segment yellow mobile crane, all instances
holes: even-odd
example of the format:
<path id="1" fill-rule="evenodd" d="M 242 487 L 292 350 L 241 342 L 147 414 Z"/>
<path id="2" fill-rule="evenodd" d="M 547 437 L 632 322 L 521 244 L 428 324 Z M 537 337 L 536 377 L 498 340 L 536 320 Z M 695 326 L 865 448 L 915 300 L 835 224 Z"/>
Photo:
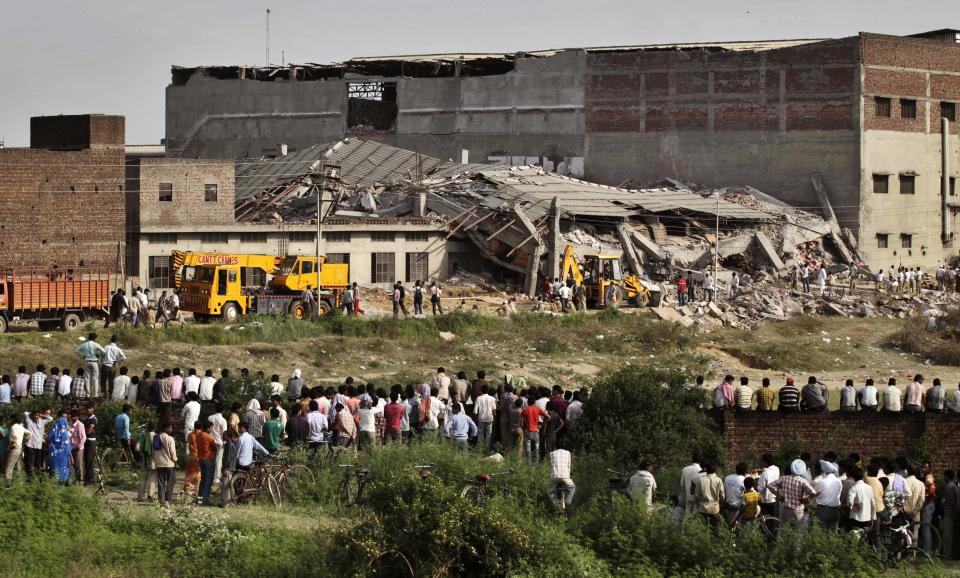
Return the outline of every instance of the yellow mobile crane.
<path id="1" fill-rule="evenodd" d="M 318 259 L 312 256 L 284 256 L 214 253 L 193 253 L 173 252 L 175 284 L 181 291 L 181 309 L 192 313 L 197 320 L 202 322 L 218 316 L 227 321 L 235 321 L 239 316 L 254 312 L 260 314 L 289 314 L 302 319 L 307 312 L 301 299 L 304 289 L 316 290 Z M 317 293 L 318 312 L 322 315 L 339 306 L 339 292 L 347 287 L 349 280 L 349 265 L 327 263 L 325 256 L 319 259 L 319 289 Z M 262 285 L 254 281 L 264 279 Z"/>
<path id="2" fill-rule="evenodd" d="M 594 308 L 606 306 L 612 287 L 618 287 L 623 299 L 638 307 L 651 306 L 660 306 L 661 292 L 658 286 L 632 274 L 624 274 L 620 262 L 620 256 L 594 254 L 584 255 L 582 268 L 575 257 L 573 245 L 567 245 L 563 254 L 561 266 L 561 281 L 566 282 L 569 278 L 585 286 L 587 306 Z"/>

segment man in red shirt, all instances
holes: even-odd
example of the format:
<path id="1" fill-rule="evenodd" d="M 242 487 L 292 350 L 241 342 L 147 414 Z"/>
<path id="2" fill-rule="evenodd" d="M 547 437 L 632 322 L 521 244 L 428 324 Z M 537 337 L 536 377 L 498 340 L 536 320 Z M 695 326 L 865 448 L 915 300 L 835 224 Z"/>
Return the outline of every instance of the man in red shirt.
<path id="1" fill-rule="evenodd" d="M 209 499 L 216 471 L 215 457 L 217 452 L 218 447 L 211 434 L 212 426 L 211 422 L 207 421 L 203 423 L 203 430 L 197 433 L 195 438 L 197 450 L 197 456 L 200 466 L 201 479 L 198 494 L 198 499 L 200 503 L 205 505 L 209 503 Z"/>
<path id="2" fill-rule="evenodd" d="M 681 273 L 677 281 L 678 303 L 681 307 L 685 305 L 687 296 L 687 280 L 685 276 Z"/>
<path id="3" fill-rule="evenodd" d="M 531 463 L 535 463 L 539 461 L 539 451 L 540 447 L 539 440 L 540 424 L 541 417 L 544 423 L 550 419 L 548 413 L 541 408 L 535 405 L 536 399 L 532 397 L 528 401 L 528 405 L 521 413 L 521 422 L 524 433 L 524 455 Z"/>
<path id="4" fill-rule="evenodd" d="M 391 402 L 384 407 L 385 429 L 384 439 L 386 443 L 400 442 L 402 438 L 401 435 L 401 423 L 404 412 L 403 406 L 399 403 L 400 397 L 400 392 L 393 392 L 391 396 Z"/>

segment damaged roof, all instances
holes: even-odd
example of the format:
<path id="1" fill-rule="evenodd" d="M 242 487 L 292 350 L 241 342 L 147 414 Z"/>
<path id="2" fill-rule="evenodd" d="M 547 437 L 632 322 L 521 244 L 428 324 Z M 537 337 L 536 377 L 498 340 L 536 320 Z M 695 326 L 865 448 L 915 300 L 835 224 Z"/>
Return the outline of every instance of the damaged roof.
<path id="1" fill-rule="evenodd" d="M 549 172 L 534 166 L 515 167 L 480 165 L 452 165 L 435 172 L 432 177 L 451 177 L 461 173 L 475 173 L 496 186 L 493 191 L 481 194 L 480 204 L 491 209 L 501 209 L 519 201 L 531 219 L 535 220 L 547 214 L 553 198 L 557 196 L 562 213 L 573 215 L 613 218 L 627 218 L 641 212 L 658 213 L 676 210 L 690 211 L 713 216 L 718 215 L 718 204 L 715 197 L 706 198 L 694 192 L 670 189 L 652 189 L 630 190 L 593 183 Z M 772 215 L 752 208 L 720 200 L 719 211 L 720 218 L 740 220 L 773 220 Z"/>

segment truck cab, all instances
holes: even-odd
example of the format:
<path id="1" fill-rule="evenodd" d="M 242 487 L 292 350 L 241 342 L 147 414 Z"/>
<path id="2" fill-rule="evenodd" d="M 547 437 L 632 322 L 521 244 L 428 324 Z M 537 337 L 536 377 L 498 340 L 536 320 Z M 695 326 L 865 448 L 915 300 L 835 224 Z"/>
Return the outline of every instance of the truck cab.
<path id="1" fill-rule="evenodd" d="M 192 280 L 182 282 L 181 309 L 192 312 L 198 320 L 203 321 L 218 315 L 228 322 L 234 322 L 239 316 L 247 313 L 250 308 L 250 296 L 245 293 L 241 283 L 241 268 L 236 265 L 201 265 L 196 267 Z"/>

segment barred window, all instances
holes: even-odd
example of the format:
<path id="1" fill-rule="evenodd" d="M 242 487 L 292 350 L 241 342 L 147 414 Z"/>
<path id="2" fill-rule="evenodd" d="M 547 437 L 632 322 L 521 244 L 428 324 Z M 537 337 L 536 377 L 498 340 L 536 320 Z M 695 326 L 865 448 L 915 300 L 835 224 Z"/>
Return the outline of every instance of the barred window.
<path id="1" fill-rule="evenodd" d="M 170 256 L 150 256 L 148 260 L 148 268 L 149 286 L 152 288 L 166 288 L 171 286 L 170 277 L 171 277 Z"/>
<path id="2" fill-rule="evenodd" d="M 351 232 L 347 231 L 332 231 L 323 233 L 324 240 L 328 242 L 340 242 L 347 243 L 351 242 Z"/>
<path id="3" fill-rule="evenodd" d="M 158 186 L 159 191 L 158 196 L 158 200 L 161 202 L 173 202 L 173 183 L 159 183 Z"/>
<path id="4" fill-rule="evenodd" d="M 204 202 L 217 202 L 218 198 L 218 185 L 210 183 L 204 185 Z"/>
<path id="5" fill-rule="evenodd" d="M 378 242 L 395 242 L 395 233 L 391 231 L 372 231 L 371 234 L 371 241 Z"/>
<path id="6" fill-rule="evenodd" d="M 210 244 L 219 243 L 227 243 L 229 239 L 228 233 L 222 232 L 201 232 L 200 239 L 202 243 Z"/>
<path id="7" fill-rule="evenodd" d="M 395 279 L 395 253 L 371 253 L 371 279 L 373 283 L 392 283 Z"/>
<path id="8" fill-rule="evenodd" d="M 421 280 L 426 281 L 429 273 L 428 262 L 428 253 L 424 252 L 407 252 L 405 256 L 406 273 L 405 278 L 407 282 L 413 282 L 417 280 Z"/>

